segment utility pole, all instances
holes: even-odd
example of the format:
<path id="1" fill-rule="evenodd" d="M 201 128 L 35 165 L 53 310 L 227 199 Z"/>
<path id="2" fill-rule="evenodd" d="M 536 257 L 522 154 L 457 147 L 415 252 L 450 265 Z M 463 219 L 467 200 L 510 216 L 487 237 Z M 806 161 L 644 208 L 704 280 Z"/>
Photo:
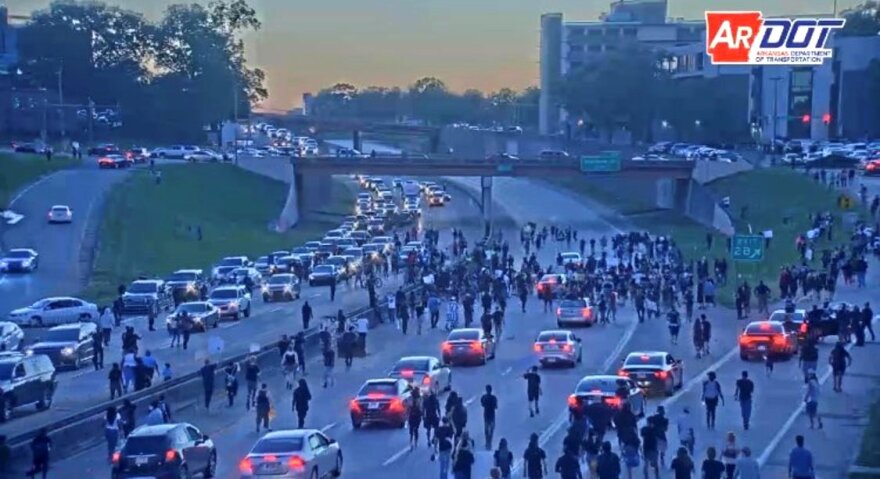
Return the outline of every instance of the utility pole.
<path id="1" fill-rule="evenodd" d="M 63 82 L 63 60 L 57 72 L 58 87 L 59 119 L 59 124 L 60 132 L 62 139 L 66 136 L 65 119 L 64 111 Z"/>
<path id="2" fill-rule="evenodd" d="M 93 128 L 94 114 L 95 106 L 93 101 L 89 96 L 88 101 L 88 109 L 87 107 L 88 120 L 89 142 L 90 144 L 94 142 L 94 126 Z"/>
<path id="3" fill-rule="evenodd" d="M 775 152 L 777 133 L 778 109 L 778 82 L 784 79 L 781 77 L 773 77 L 769 79 L 773 82 L 773 99 L 773 112 L 772 125 L 771 154 L 775 156 Z"/>
<path id="4" fill-rule="evenodd" d="M 238 144 L 239 122 L 238 116 L 239 104 L 239 94 L 238 81 L 236 80 L 234 87 L 233 95 L 234 107 L 234 130 L 235 134 L 234 135 L 233 145 L 234 153 L 234 162 L 237 166 L 239 162 Z"/>
<path id="5" fill-rule="evenodd" d="M 43 102 L 43 112 L 42 117 L 41 136 L 41 140 L 45 146 L 48 142 L 48 109 L 49 105 L 48 102 L 48 98 L 44 95 Z"/>

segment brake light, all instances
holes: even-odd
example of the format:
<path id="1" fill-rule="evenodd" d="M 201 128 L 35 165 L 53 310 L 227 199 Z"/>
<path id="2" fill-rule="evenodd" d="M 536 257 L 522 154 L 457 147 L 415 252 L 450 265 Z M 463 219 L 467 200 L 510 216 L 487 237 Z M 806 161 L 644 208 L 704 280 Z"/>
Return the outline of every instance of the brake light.
<path id="1" fill-rule="evenodd" d="M 629 374 L 626 370 L 622 369 L 621 368 L 618 372 L 618 376 L 628 377 L 628 373 Z"/>
<path id="2" fill-rule="evenodd" d="M 619 397 L 616 396 L 612 397 L 606 398 L 606 403 L 614 407 L 620 407 L 621 403 L 621 399 Z"/>
<path id="3" fill-rule="evenodd" d="M 305 469 L 305 461 L 301 457 L 297 456 L 291 456 L 288 460 L 288 467 L 293 470 L 297 470 L 297 471 Z"/>
<path id="4" fill-rule="evenodd" d="M 266 462 L 277 462 L 278 459 L 277 456 L 272 455 L 268 455 L 261 458 Z"/>
<path id="5" fill-rule="evenodd" d="M 571 344 L 565 344 L 562 346 L 562 350 L 565 352 L 570 352 L 572 351 L 572 347 Z"/>
<path id="6" fill-rule="evenodd" d="M 806 334 L 807 332 L 807 325 L 806 323 L 802 323 L 799 329 L 800 333 Z"/>
<path id="7" fill-rule="evenodd" d="M 481 343 L 478 341 L 472 341 L 470 345 L 473 350 L 478 352 L 482 351 L 483 347 Z"/>
<path id="8" fill-rule="evenodd" d="M 640 358 L 643 362 L 646 362 L 650 360 L 650 356 L 648 355 L 641 355 Z"/>
<path id="9" fill-rule="evenodd" d="M 353 412 L 360 412 L 361 408 L 359 403 L 355 400 L 351 400 L 350 403 L 350 410 Z"/>
<path id="10" fill-rule="evenodd" d="M 773 337 L 773 344 L 777 346 L 785 346 L 786 344 L 786 338 L 781 335 L 777 335 Z"/>
<path id="11" fill-rule="evenodd" d="M 561 316 L 562 314 L 562 310 L 561 308 L 557 308 L 556 312 L 557 316 Z"/>
<path id="12" fill-rule="evenodd" d="M 542 351 L 542 347 L 540 344 L 536 343 L 533 346 L 535 352 L 540 352 Z"/>
<path id="13" fill-rule="evenodd" d="M 252 462 L 249 458 L 245 458 L 240 462 L 239 467 L 241 474 L 249 475 L 253 475 L 253 466 Z"/>
<path id="14" fill-rule="evenodd" d="M 165 462 L 173 462 L 177 459 L 178 455 L 177 451 L 172 449 L 168 449 L 170 450 L 166 451 L 165 458 Z"/>
<path id="15" fill-rule="evenodd" d="M 121 455 L 120 451 L 117 451 L 113 452 L 111 460 L 112 460 L 112 463 L 117 464 L 119 463 L 121 459 Z"/>
<path id="16" fill-rule="evenodd" d="M 759 328 L 762 330 L 769 330 L 771 329 L 771 325 L 769 323 L 765 322 L 759 325 Z"/>
<path id="17" fill-rule="evenodd" d="M 577 397 L 574 395 L 570 395 L 568 398 L 568 403 L 569 407 L 574 408 L 575 408 L 579 406 Z"/>
<path id="18" fill-rule="evenodd" d="M 413 376 L 413 370 L 402 370 L 401 372 L 401 376 L 405 378 L 412 378 Z"/>
<path id="19" fill-rule="evenodd" d="M 740 336 L 739 340 L 740 344 L 742 344 L 744 345 L 749 343 L 752 342 L 752 338 L 748 337 L 743 335 L 744 336 Z"/>
<path id="20" fill-rule="evenodd" d="M 442 343 L 442 351 L 445 352 L 451 352 L 452 348 L 452 346 L 449 342 L 446 342 Z"/>
<path id="21" fill-rule="evenodd" d="M 556 342 L 557 341 L 553 338 L 552 337 L 549 341 L 550 344 L 555 344 Z"/>
<path id="22" fill-rule="evenodd" d="M 592 314 L 592 312 L 590 308 L 583 308 L 581 312 L 583 318 L 591 318 Z"/>
<path id="23" fill-rule="evenodd" d="M 666 378 L 668 374 L 666 371 L 657 371 L 656 373 L 655 371 L 655 376 L 660 379 L 666 379 Z"/>
<path id="24" fill-rule="evenodd" d="M 422 382 L 423 385 L 430 385 L 431 383 L 431 377 L 429 376 L 424 376 Z"/>
<path id="25" fill-rule="evenodd" d="M 389 405 L 389 410 L 393 412 L 401 412 L 404 410 L 404 406 L 402 400 L 398 398 L 393 398 L 395 399 L 392 399 Z"/>

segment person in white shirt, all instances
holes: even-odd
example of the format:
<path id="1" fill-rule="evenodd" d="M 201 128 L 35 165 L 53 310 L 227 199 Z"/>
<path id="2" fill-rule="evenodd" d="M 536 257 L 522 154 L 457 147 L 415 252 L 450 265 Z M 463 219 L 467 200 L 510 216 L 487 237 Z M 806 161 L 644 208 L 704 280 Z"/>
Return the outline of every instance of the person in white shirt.
<path id="1" fill-rule="evenodd" d="M 104 345 L 108 346 L 110 341 L 113 327 L 114 319 L 109 307 L 102 306 L 100 313 L 99 322 L 101 329 L 103 340 Z"/>
<path id="2" fill-rule="evenodd" d="M 366 342 L 367 334 L 369 327 L 369 320 L 365 317 L 361 317 L 357 319 L 357 329 L 362 349 L 366 355 Z"/>
<path id="3" fill-rule="evenodd" d="M 751 456 L 751 449 L 748 447 L 743 447 L 740 456 L 736 461 L 735 479 L 760 479 L 760 467 L 756 459 Z"/>
<path id="4" fill-rule="evenodd" d="M 396 327 L 400 330 L 400 326 L 397 320 L 397 316 L 396 299 L 395 295 L 393 293 L 389 293 L 386 298 L 387 304 L 388 314 L 391 322 L 395 323 Z"/>
<path id="5" fill-rule="evenodd" d="M 123 388 L 126 393 L 130 385 L 134 382 L 135 376 L 135 369 L 137 365 L 135 353 L 129 352 L 124 355 L 122 364 L 123 378 Z"/>
<path id="6" fill-rule="evenodd" d="M 695 434 L 692 419 L 689 408 L 685 407 L 676 422 L 678 434 L 681 445 L 688 449 L 689 452 L 692 456 L 695 444 Z"/>
<path id="7" fill-rule="evenodd" d="M 155 401 L 151 404 L 151 408 L 146 417 L 143 425 L 160 425 L 165 423 L 164 414 L 162 410 L 157 401 Z"/>

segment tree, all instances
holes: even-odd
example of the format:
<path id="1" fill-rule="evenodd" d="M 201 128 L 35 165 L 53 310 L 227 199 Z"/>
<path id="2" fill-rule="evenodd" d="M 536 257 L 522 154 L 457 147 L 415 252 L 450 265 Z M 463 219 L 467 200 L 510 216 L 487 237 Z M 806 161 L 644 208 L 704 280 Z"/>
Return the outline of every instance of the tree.
<path id="1" fill-rule="evenodd" d="M 843 16 L 846 20 L 844 27 L 840 33 L 847 36 L 871 36 L 880 34 L 880 2 L 873 0 L 869 0 L 864 3 L 842 12 Z"/>

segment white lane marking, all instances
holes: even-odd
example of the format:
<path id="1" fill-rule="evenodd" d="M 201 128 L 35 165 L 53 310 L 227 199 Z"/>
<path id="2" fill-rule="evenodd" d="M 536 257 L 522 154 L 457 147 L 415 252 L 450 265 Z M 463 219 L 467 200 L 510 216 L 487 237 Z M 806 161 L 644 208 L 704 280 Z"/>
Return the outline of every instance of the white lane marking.
<path id="1" fill-rule="evenodd" d="M 233 321 L 229 322 L 224 322 L 219 325 L 220 330 L 221 329 L 226 329 L 240 325 L 242 323 L 239 321 Z"/>
<path id="2" fill-rule="evenodd" d="M 411 451 L 411 447 L 407 446 L 396 453 L 387 459 L 381 466 L 386 467 L 398 460 L 402 457 L 407 453 Z"/>
<path id="3" fill-rule="evenodd" d="M 271 313 L 275 313 L 279 312 L 283 310 L 283 308 L 279 306 L 276 307 L 271 309 L 270 309 L 266 312 Z"/>
<path id="4" fill-rule="evenodd" d="M 315 293 L 310 296 L 310 299 L 314 299 L 320 297 L 321 295 L 321 293 Z"/>
<path id="5" fill-rule="evenodd" d="M 24 188 L 12 198 L 8 204 L 8 208 L 11 209 L 13 205 L 32 189 L 53 177 L 63 172 L 65 170 L 60 170 L 52 173 L 48 175 L 42 177 L 36 181 L 28 185 Z"/>
<path id="6" fill-rule="evenodd" d="M 464 402 L 464 406 L 467 407 L 477 399 L 477 396 L 472 396 Z"/>
<path id="7" fill-rule="evenodd" d="M 334 422 L 332 423 L 327 425 L 320 429 L 321 432 L 325 433 L 330 430 L 334 428 L 338 425 L 336 422 Z"/>
<path id="8" fill-rule="evenodd" d="M 509 374 L 512 370 L 513 369 L 512 367 L 508 367 L 503 371 L 501 372 L 501 376 L 505 376 Z"/>
<path id="9" fill-rule="evenodd" d="M 764 467 L 779 444 L 784 437 L 789 431 L 799 417 L 803 414 L 805 408 L 805 404 L 802 400 L 797 407 L 778 431 L 771 440 L 758 458 L 757 461 L 761 467 Z M 831 366 L 827 366 L 825 372 L 819 380 L 820 387 L 826 383 L 833 373 Z M 850 352 L 855 343 L 850 343 L 845 349 Z M 880 316 L 875 316 L 872 321 L 872 325 L 877 322 Z"/>

